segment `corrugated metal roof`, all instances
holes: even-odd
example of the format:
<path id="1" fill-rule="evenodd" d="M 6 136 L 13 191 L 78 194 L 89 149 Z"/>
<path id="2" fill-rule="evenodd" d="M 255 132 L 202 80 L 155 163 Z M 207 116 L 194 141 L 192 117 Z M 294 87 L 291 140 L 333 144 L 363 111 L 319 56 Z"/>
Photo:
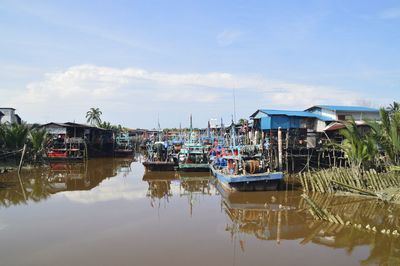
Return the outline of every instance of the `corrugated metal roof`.
<path id="1" fill-rule="evenodd" d="M 332 123 L 326 127 L 325 128 L 323 131 L 332 131 L 339 130 L 343 128 L 345 128 L 345 124 L 342 122 L 335 122 L 333 123 Z M 366 122 L 362 121 L 355 121 L 356 125 L 359 126 L 367 126 L 368 124 Z"/>
<path id="2" fill-rule="evenodd" d="M 316 105 L 306 109 L 306 111 L 315 108 L 321 108 L 328 109 L 334 111 L 340 111 L 359 112 L 379 112 L 379 110 L 374 108 L 359 106 L 348 106 L 330 105 Z"/>
<path id="3" fill-rule="evenodd" d="M 76 123 L 70 122 L 61 123 L 55 122 L 49 122 L 51 123 L 44 124 L 39 127 L 45 127 L 51 125 L 55 125 L 61 127 L 67 127 L 72 128 L 70 127 L 81 128 L 87 128 L 96 129 L 104 131 L 113 131 L 111 130 L 102 128 L 89 125 Z"/>
<path id="4" fill-rule="evenodd" d="M 281 110 L 261 109 L 257 110 L 271 116 L 278 115 L 291 116 L 300 117 L 315 118 L 324 121 L 334 121 L 334 119 L 314 113 L 305 111 L 297 111 Z"/>

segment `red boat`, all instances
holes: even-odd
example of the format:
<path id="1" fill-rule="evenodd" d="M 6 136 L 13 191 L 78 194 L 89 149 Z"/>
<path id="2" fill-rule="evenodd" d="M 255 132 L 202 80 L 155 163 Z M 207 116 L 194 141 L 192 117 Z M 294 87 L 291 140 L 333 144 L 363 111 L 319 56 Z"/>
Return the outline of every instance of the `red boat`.
<path id="1" fill-rule="evenodd" d="M 63 148 L 65 149 L 50 149 L 47 153 L 47 159 L 52 161 L 57 160 L 83 160 L 83 154 L 81 150 L 75 148 L 67 149 Z"/>

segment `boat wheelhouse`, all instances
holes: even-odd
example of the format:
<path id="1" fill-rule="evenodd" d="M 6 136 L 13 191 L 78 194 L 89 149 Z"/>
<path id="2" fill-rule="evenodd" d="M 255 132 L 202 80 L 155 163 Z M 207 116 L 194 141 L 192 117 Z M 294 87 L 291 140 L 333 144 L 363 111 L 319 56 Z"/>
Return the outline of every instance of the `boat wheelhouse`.
<path id="1" fill-rule="evenodd" d="M 133 156 L 134 152 L 132 143 L 132 139 L 129 135 L 128 133 L 122 133 L 117 136 L 116 135 L 115 141 L 114 156 L 117 157 L 128 157 Z"/>

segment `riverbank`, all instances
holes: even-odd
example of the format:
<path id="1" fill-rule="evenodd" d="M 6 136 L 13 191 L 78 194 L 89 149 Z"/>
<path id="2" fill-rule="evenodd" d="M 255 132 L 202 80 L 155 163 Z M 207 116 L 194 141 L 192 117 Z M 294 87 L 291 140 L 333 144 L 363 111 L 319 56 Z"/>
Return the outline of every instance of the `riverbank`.
<path id="1" fill-rule="evenodd" d="M 18 168 L 16 165 L 14 165 L 7 163 L 1 163 L 0 161 L 0 174 L 2 174 L 14 171 Z"/>

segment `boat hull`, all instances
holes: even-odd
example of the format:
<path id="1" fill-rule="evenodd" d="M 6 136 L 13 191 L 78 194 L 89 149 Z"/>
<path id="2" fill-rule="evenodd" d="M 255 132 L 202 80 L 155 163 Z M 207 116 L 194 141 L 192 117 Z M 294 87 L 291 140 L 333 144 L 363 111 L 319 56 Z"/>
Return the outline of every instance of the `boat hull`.
<path id="1" fill-rule="evenodd" d="M 66 151 L 48 151 L 44 157 L 48 160 L 46 161 L 53 162 L 72 161 L 81 161 L 83 160 L 83 156 L 81 155 L 77 155 L 75 154 L 76 150 L 75 150 L 71 153 L 72 152 L 66 150 Z"/>
<path id="2" fill-rule="evenodd" d="M 210 170 L 209 165 L 210 164 L 189 164 L 185 163 L 187 164 L 179 164 L 179 169 L 180 171 L 193 172 L 206 172 Z"/>
<path id="3" fill-rule="evenodd" d="M 266 191 L 277 190 L 281 181 L 283 178 L 283 173 L 281 172 L 266 173 L 260 174 L 236 175 L 227 175 L 222 173 L 217 170 L 212 166 L 209 166 L 213 174 L 217 179 L 219 183 L 227 189 L 233 190 L 244 191 Z"/>
<path id="4" fill-rule="evenodd" d="M 174 171 L 176 166 L 174 162 L 143 162 L 144 167 L 149 171 Z"/>
<path id="5" fill-rule="evenodd" d="M 115 150 L 114 152 L 114 156 L 117 157 L 132 157 L 134 153 L 134 151 L 132 150 Z"/>

